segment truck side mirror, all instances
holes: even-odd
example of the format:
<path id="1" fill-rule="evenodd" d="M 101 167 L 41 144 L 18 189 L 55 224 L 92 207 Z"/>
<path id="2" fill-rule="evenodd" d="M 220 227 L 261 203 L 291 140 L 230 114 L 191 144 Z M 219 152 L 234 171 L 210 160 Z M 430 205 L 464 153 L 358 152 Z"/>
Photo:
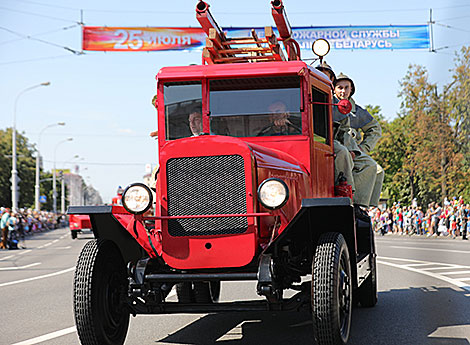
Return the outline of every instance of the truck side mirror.
<path id="1" fill-rule="evenodd" d="M 313 104 L 319 104 L 328 105 L 337 106 L 340 113 L 345 115 L 351 112 L 352 108 L 352 105 L 350 101 L 346 99 L 343 99 L 338 102 L 339 103 L 333 104 L 334 103 L 315 102 L 310 102 Z"/>
<path id="2" fill-rule="evenodd" d="M 345 115 L 351 112 L 352 108 L 352 105 L 350 101 L 346 99 L 342 99 L 336 104 L 335 105 L 337 106 L 340 113 Z"/>

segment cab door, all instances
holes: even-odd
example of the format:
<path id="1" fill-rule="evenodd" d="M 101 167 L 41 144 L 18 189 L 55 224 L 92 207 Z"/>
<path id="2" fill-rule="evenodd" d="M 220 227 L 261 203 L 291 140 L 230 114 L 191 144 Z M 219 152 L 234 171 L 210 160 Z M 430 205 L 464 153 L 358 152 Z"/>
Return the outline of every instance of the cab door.
<path id="1" fill-rule="evenodd" d="M 331 92 L 328 86 L 312 77 L 310 84 L 310 106 L 312 126 L 312 143 L 313 157 L 311 170 L 313 175 L 313 189 L 315 197 L 334 197 L 334 159 L 332 121 L 332 110 L 330 105 L 324 104 L 314 104 L 317 103 L 331 103 Z"/>

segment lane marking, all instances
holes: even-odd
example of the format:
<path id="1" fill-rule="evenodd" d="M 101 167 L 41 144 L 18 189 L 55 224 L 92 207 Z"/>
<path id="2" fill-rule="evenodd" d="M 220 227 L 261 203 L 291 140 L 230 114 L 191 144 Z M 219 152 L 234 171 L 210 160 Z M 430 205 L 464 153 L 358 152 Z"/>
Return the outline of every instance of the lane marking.
<path id="1" fill-rule="evenodd" d="M 34 263 L 23 266 L 9 267 L 4 267 L 0 268 L 0 271 L 11 270 L 17 270 L 31 267 L 36 266 L 42 264 L 39 262 L 35 263 Z"/>
<path id="2" fill-rule="evenodd" d="M 15 256 L 14 255 L 11 255 L 4 257 L 0 259 L 0 261 L 3 261 L 11 258 Z"/>
<path id="3" fill-rule="evenodd" d="M 69 249 L 73 247 L 70 246 L 66 246 L 62 247 L 57 247 L 54 249 Z"/>
<path id="4" fill-rule="evenodd" d="M 421 250 L 436 251 L 441 251 L 448 252 L 459 253 L 470 254 L 470 251 L 453 250 L 433 248 L 416 247 L 400 246 L 390 246 L 390 248 L 405 249 Z"/>
<path id="5" fill-rule="evenodd" d="M 32 251 L 31 249 L 24 251 L 20 253 L 17 254 L 19 255 L 23 255 Z"/>
<path id="6" fill-rule="evenodd" d="M 435 273 L 411 267 L 401 264 L 397 264 L 381 260 L 379 259 L 389 259 L 403 261 L 408 261 L 405 259 L 394 258 L 388 257 L 378 257 L 377 262 L 386 265 L 401 269 L 407 270 L 413 272 L 418 273 L 429 276 L 436 279 L 442 280 L 468 291 L 470 291 L 470 285 L 460 280 L 454 279 Z M 409 261 L 413 262 L 418 260 L 410 260 Z M 436 263 L 430 262 L 432 264 L 440 264 Z M 463 265 L 459 267 L 464 267 Z"/>
<path id="7" fill-rule="evenodd" d="M 60 240 L 57 239 L 55 240 L 53 240 L 52 243 L 56 243 Z"/>
<path id="8" fill-rule="evenodd" d="M 466 274 L 470 273 L 470 270 L 466 270 L 464 271 L 460 271 L 444 272 L 440 274 L 447 275 L 452 275 L 456 274 L 454 275 L 461 274 Z"/>
<path id="9" fill-rule="evenodd" d="M 50 243 L 46 243 L 44 246 L 44 247 L 48 247 L 48 246 L 52 245 L 52 242 L 48 242 Z"/>
<path id="10" fill-rule="evenodd" d="M 8 282 L 6 283 L 0 283 L 0 287 L 8 286 L 25 282 L 27 282 L 35 280 L 42 279 L 55 276 L 73 271 L 74 271 L 75 267 L 73 267 L 60 271 L 44 275 L 15 281 Z"/>
<path id="11" fill-rule="evenodd" d="M 74 326 L 68 328 L 53 332 L 37 337 L 17 343 L 11 345 L 32 345 L 49 340 L 62 336 L 72 333 L 76 332 L 76 327 Z"/>
<path id="12" fill-rule="evenodd" d="M 449 264 L 447 266 L 443 267 L 438 267 L 424 268 L 420 268 L 425 271 L 439 270 L 443 270 L 456 268 L 460 268 L 462 266 L 457 265 L 453 265 Z"/>

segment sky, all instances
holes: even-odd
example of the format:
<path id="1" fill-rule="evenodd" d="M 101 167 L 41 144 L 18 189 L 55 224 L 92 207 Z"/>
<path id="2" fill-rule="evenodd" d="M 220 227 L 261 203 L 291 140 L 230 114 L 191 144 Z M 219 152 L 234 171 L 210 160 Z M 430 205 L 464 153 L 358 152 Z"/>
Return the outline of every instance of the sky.
<path id="1" fill-rule="evenodd" d="M 42 133 L 39 146 L 46 170 L 51 170 L 55 159 L 57 169 L 71 169 L 75 164 L 87 183 L 97 189 L 105 202 L 110 202 L 118 187 L 142 180 L 147 164 L 156 165 L 158 161 L 156 141 L 148 136 L 150 132 L 156 130 L 156 111 L 150 103 L 156 89 L 155 75 L 161 67 L 201 63 L 201 52 L 85 52 L 79 55 L 67 49 L 81 52 L 81 22 L 89 26 L 168 26 L 199 27 L 194 10 L 197 0 L 150 1 L 86 0 L 0 0 L 0 129 L 12 127 L 16 100 L 16 127 L 34 144 L 38 143 L 40 133 L 47 125 L 65 121 L 65 126 L 50 127 Z M 427 24 L 432 9 L 435 54 L 427 50 L 401 51 L 344 51 L 332 50 L 325 59 L 337 72 L 344 72 L 354 79 L 356 87 L 355 99 L 359 105 L 379 105 L 385 118 L 393 119 L 400 110 L 399 82 L 405 75 L 410 64 L 423 65 L 428 69 L 431 81 L 442 87 L 450 81 L 455 52 L 465 45 L 470 45 L 470 30 L 466 24 L 470 18 L 470 0 L 398 0 L 387 2 L 372 0 L 323 2 L 317 1 L 283 0 L 291 26 L 377 25 Z M 212 14 L 221 27 L 274 26 L 268 0 L 241 0 L 237 2 L 220 0 L 208 0 Z M 36 88 L 17 97 L 24 89 L 49 81 L 49 86 Z M 313 58 L 313 52 L 302 51 L 303 58 Z"/>

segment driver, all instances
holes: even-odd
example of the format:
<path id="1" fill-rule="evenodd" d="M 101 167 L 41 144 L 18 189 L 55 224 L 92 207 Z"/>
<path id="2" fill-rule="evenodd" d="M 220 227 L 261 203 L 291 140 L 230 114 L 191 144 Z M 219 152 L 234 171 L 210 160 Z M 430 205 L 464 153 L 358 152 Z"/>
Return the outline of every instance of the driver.
<path id="1" fill-rule="evenodd" d="M 203 131 L 202 124 L 202 115 L 199 111 L 195 111 L 191 113 L 190 113 L 188 117 L 189 126 L 192 134 L 192 136 L 199 136 L 202 132 Z"/>
<path id="2" fill-rule="evenodd" d="M 300 134 L 301 130 L 290 121 L 289 118 L 290 115 L 285 104 L 281 101 L 277 101 L 269 105 L 268 109 L 271 114 L 269 115 L 270 125 L 262 129 L 258 135 L 259 136 L 271 136 L 291 134 Z"/>

